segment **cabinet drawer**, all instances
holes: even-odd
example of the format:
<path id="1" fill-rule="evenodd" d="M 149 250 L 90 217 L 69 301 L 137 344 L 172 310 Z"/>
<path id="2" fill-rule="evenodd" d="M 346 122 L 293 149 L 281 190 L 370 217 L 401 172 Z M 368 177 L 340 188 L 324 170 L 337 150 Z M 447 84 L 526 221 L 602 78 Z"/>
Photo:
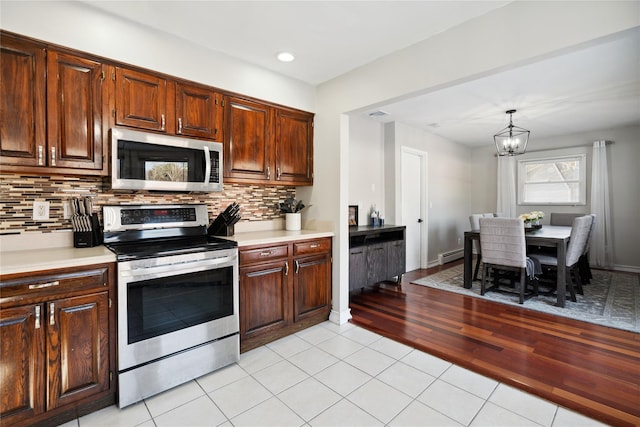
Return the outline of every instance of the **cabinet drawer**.
<path id="1" fill-rule="evenodd" d="M 27 298 L 35 297 L 40 298 L 56 297 L 67 292 L 74 292 L 91 289 L 106 287 L 109 283 L 108 268 L 104 266 L 94 268 L 82 269 L 55 270 L 50 273 L 44 274 L 33 274 L 21 275 L 9 278 L 0 278 L 0 300 L 3 304 L 13 301 L 18 301 Z"/>
<path id="2" fill-rule="evenodd" d="M 288 245 L 282 245 L 280 246 L 274 246 L 258 248 L 254 249 L 240 250 L 239 254 L 240 256 L 240 265 L 245 265 L 260 262 L 269 261 L 280 258 L 288 258 Z"/>
<path id="3" fill-rule="evenodd" d="M 296 242 L 294 244 L 294 256 L 310 254 L 329 252 L 331 248 L 331 243 L 330 239 L 319 239 L 310 241 Z"/>

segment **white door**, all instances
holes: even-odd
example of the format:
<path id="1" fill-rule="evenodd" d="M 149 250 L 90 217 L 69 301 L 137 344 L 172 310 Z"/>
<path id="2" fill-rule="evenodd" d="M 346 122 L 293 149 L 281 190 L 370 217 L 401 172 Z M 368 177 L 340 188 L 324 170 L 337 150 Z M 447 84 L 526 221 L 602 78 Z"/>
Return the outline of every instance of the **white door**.
<path id="1" fill-rule="evenodd" d="M 402 225 L 406 225 L 406 272 L 421 268 L 427 268 L 427 220 L 426 216 L 427 194 L 427 153 L 402 146 L 401 169 Z"/>

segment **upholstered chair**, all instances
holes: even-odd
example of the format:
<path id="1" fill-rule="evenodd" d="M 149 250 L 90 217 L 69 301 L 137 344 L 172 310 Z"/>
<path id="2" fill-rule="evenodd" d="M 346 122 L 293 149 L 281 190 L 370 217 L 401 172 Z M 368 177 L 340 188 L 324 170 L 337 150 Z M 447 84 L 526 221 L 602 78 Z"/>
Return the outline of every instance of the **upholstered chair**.
<path id="1" fill-rule="evenodd" d="M 482 214 L 473 214 L 469 216 L 469 220 L 471 228 L 471 230 L 479 230 L 480 226 L 479 219 L 485 217 L 491 217 L 498 216 L 491 213 L 484 213 Z M 478 276 L 479 268 L 481 264 L 482 260 L 481 250 L 481 246 L 479 242 L 474 242 L 474 252 L 476 255 L 476 264 L 472 280 L 478 280 Z"/>
<path id="2" fill-rule="evenodd" d="M 516 218 L 480 218 L 480 244 L 482 248 L 483 268 L 481 290 L 482 295 L 491 290 L 506 291 L 500 280 L 500 271 L 507 271 L 519 274 L 519 281 L 516 285 L 520 305 L 524 302 L 526 296 L 530 296 L 537 293 L 537 287 L 534 280 L 532 283 L 534 288 L 532 293 L 527 291 L 528 277 L 526 273 L 527 259 L 524 224 L 522 219 Z M 493 286 L 487 288 L 490 272 L 493 280 Z"/>
<path id="3" fill-rule="evenodd" d="M 575 218 L 572 223 L 572 227 L 569 241 L 566 253 L 566 261 L 565 265 L 567 270 L 566 279 L 567 287 L 570 293 L 571 301 L 577 301 L 576 296 L 576 292 L 583 294 L 582 282 L 580 273 L 578 269 L 579 261 L 585 251 L 585 246 L 587 245 L 593 221 L 592 215 L 586 215 Z M 529 255 L 541 264 L 543 271 L 557 274 L 557 270 L 558 260 L 556 255 L 539 253 Z"/>

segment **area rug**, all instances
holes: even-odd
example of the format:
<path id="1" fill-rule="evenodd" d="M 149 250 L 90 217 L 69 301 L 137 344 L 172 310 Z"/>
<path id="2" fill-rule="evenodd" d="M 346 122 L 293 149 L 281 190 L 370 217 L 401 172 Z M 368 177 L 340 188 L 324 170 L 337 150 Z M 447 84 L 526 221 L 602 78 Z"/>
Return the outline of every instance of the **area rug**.
<path id="1" fill-rule="evenodd" d="M 498 292 L 487 292 L 484 296 L 480 296 L 480 281 L 473 281 L 471 289 L 464 289 L 463 284 L 463 265 L 458 265 L 437 273 L 411 282 L 411 283 L 459 293 L 502 303 L 510 304 L 529 309 L 536 310 L 556 315 L 640 333 L 640 275 L 636 274 L 616 272 L 592 269 L 593 277 L 590 284 L 584 286 L 584 295 L 578 295 L 577 302 L 566 301 L 565 308 L 556 307 L 556 295 L 539 295 L 526 300 L 523 305 L 517 304 L 517 296 Z"/>

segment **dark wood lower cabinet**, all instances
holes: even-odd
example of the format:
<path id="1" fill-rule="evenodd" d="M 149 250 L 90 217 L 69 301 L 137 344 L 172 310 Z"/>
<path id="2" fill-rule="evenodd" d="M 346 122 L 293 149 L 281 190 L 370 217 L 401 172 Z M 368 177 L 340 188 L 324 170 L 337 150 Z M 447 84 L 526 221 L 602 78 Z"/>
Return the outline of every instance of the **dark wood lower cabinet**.
<path id="1" fill-rule="evenodd" d="M 349 290 L 354 291 L 373 286 L 378 283 L 399 277 L 406 272 L 406 255 L 405 226 L 391 226 L 373 227 L 369 226 L 355 227 L 350 228 Z"/>
<path id="2" fill-rule="evenodd" d="M 240 248 L 240 325 L 241 353 L 293 333 L 328 319 L 331 306 L 331 237 L 264 245 L 257 245 Z"/>
<path id="3" fill-rule="evenodd" d="M 113 264 L 103 264 L 87 268 L 69 268 L 31 275 L 7 275 L 0 278 L 0 356 L 3 367 L 0 371 L 0 422 L 3 426 L 20 425 L 56 425 L 115 402 L 115 388 L 111 379 L 115 364 L 115 308 L 111 301 L 114 288 L 112 280 L 114 269 Z"/>

